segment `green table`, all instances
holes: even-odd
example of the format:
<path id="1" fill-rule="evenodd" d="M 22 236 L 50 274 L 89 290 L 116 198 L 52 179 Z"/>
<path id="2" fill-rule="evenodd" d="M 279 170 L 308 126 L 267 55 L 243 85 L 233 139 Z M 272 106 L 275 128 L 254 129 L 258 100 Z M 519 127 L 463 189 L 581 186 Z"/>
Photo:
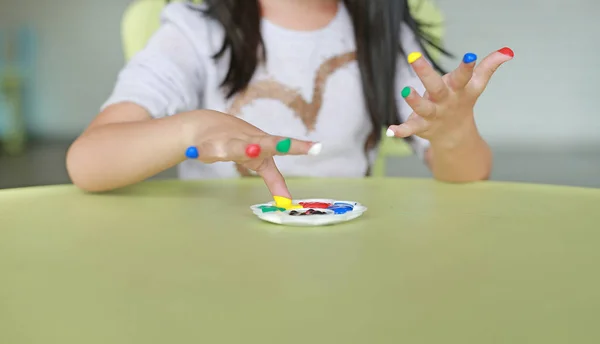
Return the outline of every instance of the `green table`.
<path id="1" fill-rule="evenodd" d="M 260 180 L 193 182 L 149 182 L 107 195 L 85 195 L 69 185 L 0 191 L 0 343 L 120 344 L 125 343 L 490 343 L 600 343 L 600 190 L 498 183 L 449 185 L 426 180 L 373 179 L 369 180 L 293 180 L 288 183 L 295 197 L 328 197 L 355 200 L 369 206 L 369 211 L 355 222 L 326 228 L 306 229 L 285 228 L 257 221 L 247 207 L 270 199 Z"/>

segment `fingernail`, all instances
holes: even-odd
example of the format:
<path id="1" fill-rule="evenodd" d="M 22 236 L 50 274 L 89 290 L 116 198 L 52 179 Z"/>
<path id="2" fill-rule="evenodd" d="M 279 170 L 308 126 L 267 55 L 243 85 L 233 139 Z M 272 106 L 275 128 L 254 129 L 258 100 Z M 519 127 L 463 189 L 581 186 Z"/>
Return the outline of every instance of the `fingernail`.
<path id="1" fill-rule="evenodd" d="M 513 50 L 507 47 L 505 47 L 497 51 L 505 55 L 512 57 L 514 57 L 514 53 Z"/>
<path id="2" fill-rule="evenodd" d="M 256 144 L 250 144 L 246 147 L 246 151 L 245 152 L 248 157 L 253 158 L 260 156 L 261 150 L 261 149 L 260 145 Z"/>
<path id="3" fill-rule="evenodd" d="M 404 87 L 401 92 L 401 94 L 403 98 L 407 98 L 410 95 L 411 91 L 410 87 Z"/>
<path id="4" fill-rule="evenodd" d="M 190 147 L 186 149 L 185 156 L 189 159 L 196 159 L 199 157 L 199 153 L 197 148 L 193 146 Z"/>
<path id="5" fill-rule="evenodd" d="M 422 57 L 422 54 L 419 52 L 414 52 L 410 54 L 409 54 L 407 59 L 409 64 L 411 64 L 415 62 L 417 60 Z"/>
<path id="6" fill-rule="evenodd" d="M 477 55 L 473 53 L 466 53 L 463 58 L 463 62 L 466 64 L 469 64 L 477 60 Z"/>
<path id="7" fill-rule="evenodd" d="M 321 153 L 322 149 L 322 144 L 320 143 L 314 143 L 308 152 L 308 155 L 315 156 L 319 155 Z"/>
<path id="8" fill-rule="evenodd" d="M 387 137 L 393 137 L 395 136 L 395 132 L 391 129 L 387 129 L 386 134 Z"/>
<path id="9" fill-rule="evenodd" d="M 291 139 L 289 138 L 285 138 L 277 143 L 276 148 L 277 151 L 281 153 L 287 153 L 290 151 L 291 147 Z"/>

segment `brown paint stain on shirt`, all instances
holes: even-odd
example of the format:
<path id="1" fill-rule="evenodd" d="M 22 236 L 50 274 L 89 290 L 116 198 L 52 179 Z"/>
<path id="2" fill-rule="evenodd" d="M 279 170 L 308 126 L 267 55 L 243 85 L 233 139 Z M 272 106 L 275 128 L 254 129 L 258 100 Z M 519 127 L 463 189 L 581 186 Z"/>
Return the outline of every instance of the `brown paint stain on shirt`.
<path id="1" fill-rule="evenodd" d="M 313 91 L 313 95 L 310 101 L 305 100 L 298 90 L 293 89 L 289 86 L 272 79 L 263 80 L 252 83 L 243 91 L 236 95 L 228 111 L 229 114 L 242 117 L 242 108 L 259 99 L 268 99 L 277 100 L 292 110 L 297 117 L 301 119 L 308 133 L 315 130 L 318 117 L 322 105 L 325 88 L 328 78 L 341 68 L 356 60 L 356 52 L 349 52 L 328 59 L 323 62 L 318 69 L 314 80 Z M 236 169 L 241 176 L 253 176 L 253 173 L 248 169 L 236 163 Z M 365 146 L 371 146 L 368 142 Z"/>

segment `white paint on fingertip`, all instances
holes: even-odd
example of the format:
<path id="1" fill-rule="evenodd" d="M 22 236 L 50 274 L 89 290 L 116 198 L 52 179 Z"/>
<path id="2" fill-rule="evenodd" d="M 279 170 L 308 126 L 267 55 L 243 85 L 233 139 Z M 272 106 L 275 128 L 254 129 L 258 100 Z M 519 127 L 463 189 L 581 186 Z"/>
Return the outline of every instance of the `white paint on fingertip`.
<path id="1" fill-rule="evenodd" d="M 314 143 L 308 152 L 308 155 L 315 156 L 319 155 L 321 153 L 322 149 L 322 144 L 318 142 L 319 143 Z"/>
<path id="2" fill-rule="evenodd" d="M 395 132 L 391 129 L 387 129 L 386 134 L 387 137 L 395 137 Z"/>

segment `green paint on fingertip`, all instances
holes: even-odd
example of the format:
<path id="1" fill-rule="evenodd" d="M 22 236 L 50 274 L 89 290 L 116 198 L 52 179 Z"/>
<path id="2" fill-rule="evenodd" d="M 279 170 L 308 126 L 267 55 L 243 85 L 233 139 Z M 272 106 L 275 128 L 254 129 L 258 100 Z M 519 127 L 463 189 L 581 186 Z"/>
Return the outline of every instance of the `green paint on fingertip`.
<path id="1" fill-rule="evenodd" d="M 276 148 L 277 151 L 281 153 L 287 153 L 290 151 L 291 147 L 291 140 L 290 138 L 286 138 L 277 143 Z"/>
<path id="2" fill-rule="evenodd" d="M 402 89 L 401 94 L 403 98 L 405 98 L 409 96 L 411 92 L 411 91 L 410 87 L 406 87 Z"/>

